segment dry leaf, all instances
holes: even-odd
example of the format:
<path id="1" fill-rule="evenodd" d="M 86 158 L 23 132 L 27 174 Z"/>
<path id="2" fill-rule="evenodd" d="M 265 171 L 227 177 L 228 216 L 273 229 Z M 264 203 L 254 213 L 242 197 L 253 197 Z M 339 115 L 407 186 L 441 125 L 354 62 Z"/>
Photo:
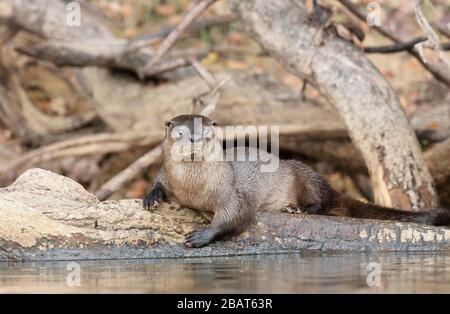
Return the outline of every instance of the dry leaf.
<path id="1" fill-rule="evenodd" d="M 168 17 L 174 15 L 176 10 L 174 5 L 170 4 L 157 4 L 156 6 L 155 4 L 154 10 L 157 15 L 164 17 Z"/>
<path id="2" fill-rule="evenodd" d="M 241 45 L 245 43 L 245 40 L 246 38 L 244 34 L 237 32 L 233 32 L 227 36 L 227 41 L 232 44 L 239 45 Z"/>
<path id="3" fill-rule="evenodd" d="M 205 66 L 209 66 L 217 62 L 219 58 L 219 57 L 218 53 L 214 52 L 210 52 L 202 61 L 202 64 Z"/>
<path id="4" fill-rule="evenodd" d="M 243 62 L 235 60 L 228 60 L 227 63 L 227 67 L 232 70 L 243 70 L 247 68 L 247 65 Z"/>
<path id="5" fill-rule="evenodd" d="M 122 8 L 122 14 L 124 18 L 129 18 L 133 13 L 133 9 L 131 5 L 129 4 L 124 4 Z"/>
<path id="6" fill-rule="evenodd" d="M 168 20 L 169 24 L 174 25 L 175 25 L 179 24 L 182 18 L 182 16 L 180 15 L 173 15 L 168 18 Z"/>
<path id="7" fill-rule="evenodd" d="M 284 76 L 282 80 L 284 84 L 289 86 L 296 90 L 300 88 L 302 85 L 302 80 L 297 77 L 296 76 L 291 74 L 288 74 Z"/>
<path id="8" fill-rule="evenodd" d="M 137 31 L 135 27 L 130 27 L 126 28 L 126 29 L 124 33 L 124 36 L 128 38 L 132 38 L 136 36 L 137 35 Z"/>
<path id="9" fill-rule="evenodd" d="M 141 179 L 132 183 L 130 188 L 128 189 L 127 193 L 127 197 L 130 198 L 142 198 L 148 191 L 150 187 L 150 184 L 146 181 L 142 179 Z"/>
<path id="10" fill-rule="evenodd" d="M 439 124 L 436 122 L 434 121 L 432 122 L 427 126 L 432 129 L 437 129 L 435 130 L 439 129 Z"/>

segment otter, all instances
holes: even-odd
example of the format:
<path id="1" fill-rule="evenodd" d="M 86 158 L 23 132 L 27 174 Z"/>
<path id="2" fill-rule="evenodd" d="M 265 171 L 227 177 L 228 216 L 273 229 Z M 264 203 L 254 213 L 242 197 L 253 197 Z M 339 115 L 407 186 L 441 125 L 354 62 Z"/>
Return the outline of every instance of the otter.
<path id="1" fill-rule="evenodd" d="M 259 160 L 251 161 L 246 158 L 236 158 L 236 148 L 232 148 L 233 160 L 229 161 L 223 157 L 230 149 L 223 149 L 222 142 L 216 135 L 217 123 L 207 117 L 199 115 L 180 115 L 166 122 L 166 135 L 162 145 L 163 165 L 143 203 L 146 209 L 153 210 L 163 201 L 172 200 L 183 206 L 201 211 L 213 213 L 213 218 L 209 227 L 196 229 L 186 236 L 185 245 L 189 247 L 203 247 L 214 241 L 240 233 L 255 222 L 255 210 L 284 210 L 291 213 L 300 213 L 347 216 L 361 218 L 404 221 L 435 225 L 450 225 L 450 212 L 445 209 L 436 209 L 424 212 L 409 212 L 361 202 L 345 196 L 333 189 L 324 177 L 302 162 L 295 160 L 280 160 L 276 171 L 268 172 L 261 171 L 263 162 Z M 259 154 L 271 154 L 257 149 L 248 147 L 243 150 L 244 157 L 248 157 L 252 150 L 258 150 Z"/>

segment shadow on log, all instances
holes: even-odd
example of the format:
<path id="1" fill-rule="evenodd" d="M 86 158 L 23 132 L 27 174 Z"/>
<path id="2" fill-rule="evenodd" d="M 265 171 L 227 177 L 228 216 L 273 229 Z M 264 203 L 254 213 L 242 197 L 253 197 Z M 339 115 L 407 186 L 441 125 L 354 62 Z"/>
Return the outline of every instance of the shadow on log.
<path id="1" fill-rule="evenodd" d="M 189 209 L 182 209 L 174 204 L 166 204 L 154 212 L 145 211 L 141 206 L 141 200 L 126 200 L 99 202 L 96 197 L 84 190 L 82 186 L 72 180 L 45 170 L 33 169 L 23 174 L 10 186 L 0 190 L 0 260 L 65 260 L 88 259 L 154 258 L 233 255 L 296 252 L 307 250 L 331 251 L 425 251 L 446 250 L 450 248 L 450 229 L 402 223 L 306 215 L 291 215 L 279 212 L 259 212 L 258 223 L 249 231 L 236 238 L 218 243 L 202 249 L 187 249 L 182 244 L 184 235 L 198 225 L 206 222 L 204 217 Z"/>

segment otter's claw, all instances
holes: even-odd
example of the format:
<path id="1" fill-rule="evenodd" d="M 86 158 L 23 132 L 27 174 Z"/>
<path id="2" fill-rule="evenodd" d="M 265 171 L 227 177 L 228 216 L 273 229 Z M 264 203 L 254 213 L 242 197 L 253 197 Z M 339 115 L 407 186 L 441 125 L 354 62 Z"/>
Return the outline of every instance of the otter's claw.
<path id="1" fill-rule="evenodd" d="M 186 236 L 186 238 L 185 243 L 184 241 L 185 246 L 192 248 L 198 248 L 203 247 L 214 241 L 216 235 L 215 232 L 210 229 L 206 228 L 201 228 L 203 229 L 198 229 L 191 232 Z"/>
<path id="2" fill-rule="evenodd" d="M 311 204 L 309 205 L 296 207 L 288 206 L 282 209 L 282 211 L 292 214 L 320 214 L 322 210 L 320 206 L 320 205 L 315 204 Z"/>
<path id="3" fill-rule="evenodd" d="M 165 194 L 164 190 L 161 186 L 156 185 L 143 200 L 143 204 L 144 208 L 148 210 L 152 210 L 159 206 L 159 203 L 164 200 Z"/>

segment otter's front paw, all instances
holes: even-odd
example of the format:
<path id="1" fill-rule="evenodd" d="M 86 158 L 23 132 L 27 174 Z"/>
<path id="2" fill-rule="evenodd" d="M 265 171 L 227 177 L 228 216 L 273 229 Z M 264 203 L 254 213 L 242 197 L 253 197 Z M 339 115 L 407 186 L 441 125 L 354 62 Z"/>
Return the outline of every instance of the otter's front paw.
<path id="1" fill-rule="evenodd" d="M 188 247 L 193 248 L 198 248 L 203 247 L 214 241 L 216 234 L 214 231 L 208 228 L 201 228 L 203 229 L 198 229 L 191 232 L 186 236 L 186 239 L 184 244 Z"/>
<path id="2" fill-rule="evenodd" d="M 152 210 L 159 206 L 159 203 L 164 200 L 165 194 L 164 190 L 163 188 L 159 186 L 155 186 L 143 200 L 143 204 L 144 208 L 148 210 Z"/>

